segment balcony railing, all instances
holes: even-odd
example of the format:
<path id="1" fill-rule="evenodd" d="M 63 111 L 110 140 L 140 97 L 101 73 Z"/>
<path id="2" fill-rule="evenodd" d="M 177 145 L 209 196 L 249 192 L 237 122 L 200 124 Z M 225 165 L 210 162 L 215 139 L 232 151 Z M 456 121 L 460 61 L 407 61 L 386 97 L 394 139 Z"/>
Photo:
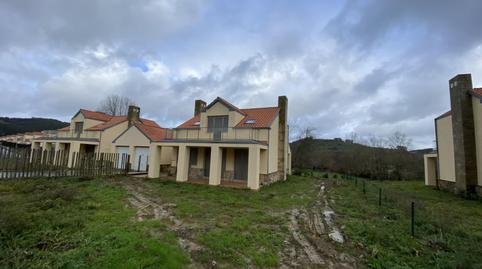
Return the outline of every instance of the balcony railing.
<path id="1" fill-rule="evenodd" d="M 100 132 L 98 131 L 85 131 L 78 133 L 80 132 L 70 131 L 45 131 L 45 136 L 42 138 L 61 139 L 70 139 L 68 140 L 75 139 L 100 139 Z"/>
<path id="2" fill-rule="evenodd" d="M 214 128 L 198 127 L 200 128 L 184 129 L 175 129 L 172 134 L 166 137 L 167 140 L 200 140 L 213 141 L 244 140 L 267 141 L 269 134 L 269 129 L 236 128 Z"/>

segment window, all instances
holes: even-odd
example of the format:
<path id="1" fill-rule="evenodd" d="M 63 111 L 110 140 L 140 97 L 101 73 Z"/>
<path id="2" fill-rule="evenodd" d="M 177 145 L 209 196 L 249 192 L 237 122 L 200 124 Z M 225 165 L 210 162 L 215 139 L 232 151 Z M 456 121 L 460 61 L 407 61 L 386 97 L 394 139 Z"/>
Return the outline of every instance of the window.
<path id="1" fill-rule="evenodd" d="M 227 132 L 228 126 L 228 116 L 209 116 L 208 119 L 208 132 Z"/>
<path id="2" fill-rule="evenodd" d="M 248 121 L 247 119 L 245 123 L 248 124 L 254 124 L 257 122 L 253 119 L 248 119 Z"/>
<path id="3" fill-rule="evenodd" d="M 82 133 L 83 129 L 83 122 L 76 122 L 75 125 L 75 132 L 78 133 Z"/>
<path id="4" fill-rule="evenodd" d="M 191 166 L 195 166 L 197 165 L 198 155 L 198 148 L 190 148 L 190 164 Z"/>

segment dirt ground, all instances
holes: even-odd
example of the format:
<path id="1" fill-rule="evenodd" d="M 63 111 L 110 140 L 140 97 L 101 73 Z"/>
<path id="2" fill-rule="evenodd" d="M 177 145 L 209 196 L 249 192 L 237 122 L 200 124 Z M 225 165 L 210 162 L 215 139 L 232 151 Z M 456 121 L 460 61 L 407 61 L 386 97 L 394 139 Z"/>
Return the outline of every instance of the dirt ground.
<path id="1" fill-rule="evenodd" d="M 294 208 L 282 214 L 286 219 L 286 223 L 281 225 L 287 225 L 289 232 L 284 241 L 283 251 L 279 253 L 280 259 L 279 268 L 358 268 L 362 267 L 357 259 L 345 253 L 338 251 L 337 246 L 344 244 L 346 239 L 341 230 L 336 224 L 336 215 L 331 206 L 327 194 L 328 184 L 321 182 L 315 204 L 308 208 L 304 207 Z M 199 244 L 191 231 L 196 228 L 203 227 L 193 227 L 192 224 L 187 224 L 175 216 L 173 208 L 177 205 L 166 201 L 162 201 L 162 197 L 156 197 L 152 195 L 142 180 L 123 180 L 118 182 L 124 186 L 129 193 L 128 203 L 137 210 L 136 222 L 148 219 L 157 219 L 167 224 L 169 229 L 176 234 L 180 245 L 188 254 L 192 263 L 190 268 L 216 268 L 220 266 L 214 261 L 209 265 L 203 264 L 196 260 L 197 255 L 205 249 Z"/>

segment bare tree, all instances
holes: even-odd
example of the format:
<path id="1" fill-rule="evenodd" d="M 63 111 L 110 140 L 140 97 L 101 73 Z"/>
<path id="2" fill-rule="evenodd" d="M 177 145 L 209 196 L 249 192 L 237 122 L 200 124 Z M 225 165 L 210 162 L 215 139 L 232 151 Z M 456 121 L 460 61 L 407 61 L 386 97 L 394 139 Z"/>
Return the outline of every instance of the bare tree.
<path id="1" fill-rule="evenodd" d="M 99 107 L 98 110 L 107 114 L 116 116 L 123 115 L 127 115 L 128 111 L 128 107 L 131 105 L 135 105 L 134 101 L 129 98 L 124 96 L 114 95 L 109 95 L 101 102 Z"/>
<path id="2" fill-rule="evenodd" d="M 411 140 L 407 135 L 398 131 L 393 134 L 387 139 L 388 147 L 394 149 L 404 150 L 406 151 L 411 145 Z"/>

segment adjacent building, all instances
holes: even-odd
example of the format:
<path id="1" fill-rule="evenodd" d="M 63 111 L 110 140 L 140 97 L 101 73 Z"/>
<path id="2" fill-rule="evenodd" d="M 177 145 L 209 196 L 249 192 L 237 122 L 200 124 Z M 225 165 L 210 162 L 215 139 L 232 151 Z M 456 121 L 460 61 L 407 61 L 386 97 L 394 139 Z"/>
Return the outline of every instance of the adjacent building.
<path id="1" fill-rule="evenodd" d="M 456 76 L 449 81 L 449 85 L 451 104 L 451 110 L 441 115 L 435 119 L 435 127 L 437 151 L 431 154 L 426 154 L 424 159 L 425 163 L 425 181 L 427 185 L 435 186 L 461 194 L 469 196 L 477 195 L 482 196 L 482 88 L 473 88 L 471 74 L 461 74 Z"/>
<path id="2" fill-rule="evenodd" d="M 222 185 L 235 186 L 253 189 L 259 189 L 261 185 L 265 185 L 280 180 L 285 180 L 287 175 L 291 173 L 291 155 L 288 139 L 289 132 L 287 122 L 288 100 L 285 96 L 280 96 L 276 107 L 266 107 L 241 109 L 219 97 L 214 100 L 209 104 L 201 100 L 195 100 L 194 116 L 172 130 L 172 134 L 166 136 L 160 139 L 151 140 L 150 149 L 149 170 L 148 177 L 155 178 L 161 176 L 172 176 L 176 181 L 202 183 L 213 185 Z"/>
<path id="3" fill-rule="evenodd" d="M 95 153 L 123 153 L 130 154 L 130 159 L 131 167 L 135 170 L 147 170 L 148 148 L 149 145 L 136 143 L 141 139 L 135 137 L 128 142 L 122 140 L 122 135 L 128 132 L 132 127 L 143 130 L 146 134 L 156 137 L 160 136 L 166 131 L 155 122 L 150 120 L 140 118 L 140 108 L 135 106 L 130 106 L 128 112 L 128 116 L 114 116 L 101 112 L 80 109 L 72 118 L 69 126 L 55 131 L 47 132 L 44 136 L 33 139 L 32 145 L 32 149 L 54 150 L 69 151 L 69 165 L 72 164 L 73 152 L 84 154 Z M 142 138 L 145 134 L 139 134 Z"/>

